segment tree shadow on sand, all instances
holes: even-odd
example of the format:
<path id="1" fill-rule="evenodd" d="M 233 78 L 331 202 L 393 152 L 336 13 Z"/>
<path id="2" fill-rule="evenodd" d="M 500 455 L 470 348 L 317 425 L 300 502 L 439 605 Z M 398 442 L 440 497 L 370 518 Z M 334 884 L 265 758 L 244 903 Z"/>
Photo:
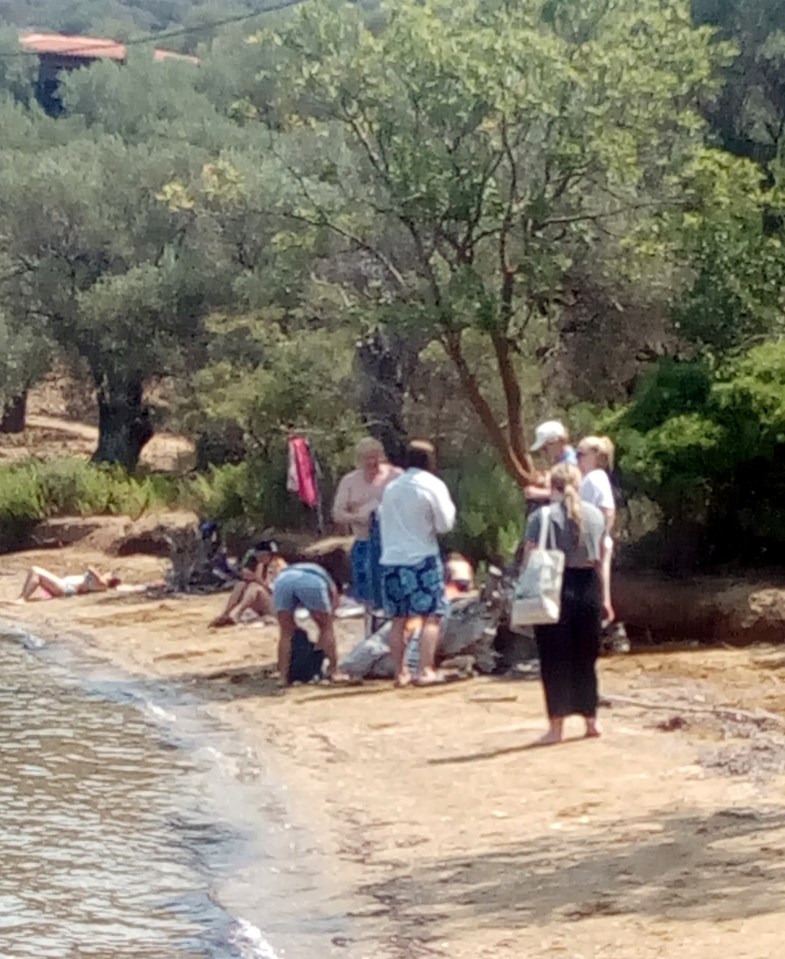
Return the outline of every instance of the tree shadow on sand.
<path id="1" fill-rule="evenodd" d="M 423 863 L 384 882 L 366 887 L 364 892 L 394 908 L 404 920 L 409 912 L 430 924 L 434 936 L 449 935 L 449 925 L 473 924 L 488 927 L 523 927 L 555 921 L 576 921 L 596 915 L 632 915 L 693 921 L 728 921 L 781 912 L 785 896 L 785 814 L 728 809 L 706 816 L 696 814 L 616 821 L 591 827 L 571 821 L 556 822 L 562 827 L 535 839 L 475 856 L 461 856 Z"/>

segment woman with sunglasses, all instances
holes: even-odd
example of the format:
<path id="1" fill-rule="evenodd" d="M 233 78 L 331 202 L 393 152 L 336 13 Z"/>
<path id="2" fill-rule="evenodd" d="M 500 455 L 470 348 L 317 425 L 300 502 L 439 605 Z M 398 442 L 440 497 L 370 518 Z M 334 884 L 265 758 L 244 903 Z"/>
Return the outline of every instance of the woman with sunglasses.
<path id="1" fill-rule="evenodd" d="M 606 436 L 589 436 L 581 440 L 577 450 L 578 464 L 583 478 L 580 487 L 580 495 L 582 500 L 596 506 L 603 514 L 605 521 L 605 535 L 602 576 L 603 590 L 603 604 L 609 623 L 615 618 L 611 602 L 610 590 L 611 560 L 613 549 L 612 532 L 616 514 L 616 505 L 609 474 L 612 469 L 615 451 L 613 442 Z"/>

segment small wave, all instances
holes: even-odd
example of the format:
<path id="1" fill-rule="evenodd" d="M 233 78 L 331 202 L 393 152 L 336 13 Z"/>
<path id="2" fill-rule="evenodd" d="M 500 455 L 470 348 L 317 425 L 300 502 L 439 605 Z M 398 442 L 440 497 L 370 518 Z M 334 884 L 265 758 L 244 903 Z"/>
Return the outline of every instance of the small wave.
<path id="1" fill-rule="evenodd" d="M 153 703 L 147 702 L 145 704 L 145 708 L 148 714 L 160 720 L 164 720 L 168 722 L 176 722 L 177 718 L 175 714 Z"/>
<path id="2" fill-rule="evenodd" d="M 2 623 L 2 634 L 4 638 L 17 642 L 25 648 L 32 650 L 37 650 L 43 648 L 46 644 L 44 640 L 11 623 Z"/>
<path id="3" fill-rule="evenodd" d="M 266 939 L 260 929 L 245 919 L 238 919 L 236 927 L 230 937 L 231 944 L 236 948 L 241 959 L 281 959 Z"/>

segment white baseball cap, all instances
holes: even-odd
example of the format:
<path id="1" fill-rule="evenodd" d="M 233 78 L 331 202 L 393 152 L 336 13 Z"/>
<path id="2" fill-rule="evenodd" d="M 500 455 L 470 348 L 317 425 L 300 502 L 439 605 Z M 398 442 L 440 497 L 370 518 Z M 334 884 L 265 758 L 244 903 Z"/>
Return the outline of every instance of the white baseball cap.
<path id="1" fill-rule="evenodd" d="M 530 448 L 530 452 L 536 452 L 542 449 L 546 445 L 553 442 L 567 440 L 568 436 L 567 430 L 561 422 L 555 421 L 547 421 L 539 425 L 536 429 L 535 440 L 534 444 Z"/>

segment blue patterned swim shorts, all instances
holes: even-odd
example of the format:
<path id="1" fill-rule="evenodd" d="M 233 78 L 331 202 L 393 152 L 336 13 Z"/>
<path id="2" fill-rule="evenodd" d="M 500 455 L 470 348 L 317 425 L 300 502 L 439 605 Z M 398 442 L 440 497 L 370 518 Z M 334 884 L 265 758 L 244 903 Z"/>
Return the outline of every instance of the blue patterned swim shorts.
<path id="1" fill-rule="evenodd" d="M 446 610 L 444 574 L 443 565 L 439 556 L 431 556 L 414 566 L 381 566 L 384 597 L 384 609 L 387 616 L 394 617 L 425 616 L 442 616 Z"/>

